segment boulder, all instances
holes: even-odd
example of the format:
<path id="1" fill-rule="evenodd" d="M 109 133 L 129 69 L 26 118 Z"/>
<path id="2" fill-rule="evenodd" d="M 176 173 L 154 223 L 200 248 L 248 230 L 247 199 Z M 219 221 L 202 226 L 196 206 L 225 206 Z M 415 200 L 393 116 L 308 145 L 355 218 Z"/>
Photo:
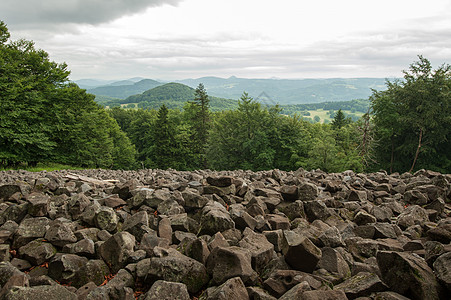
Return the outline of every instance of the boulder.
<path id="1" fill-rule="evenodd" d="M 190 293 L 196 293 L 202 289 L 209 281 L 209 277 L 206 269 L 203 264 L 193 259 L 181 254 L 178 251 L 171 249 L 161 251 L 159 256 L 153 257 L 151 258 L 147 275 L 147 279 L 152 282 L 158 280 L 162 280 L 181 283 L 185 284 Z"/>
<path id="2" fill-rule="evenodd" d="M 292 231 L 284 231 L 282 243 L 282 252 L 288 264 L 293 268 L 300 271 L 312 273 L 320 259 L 322 254 L 320 249 L 314 245 L 310 239 L 304 236 L 298 234 Z"/>
<path id="3" fill-rule="evenodd" d="M 144 300 L 158 300 L 162 299 L 169 300 L 187 300 L 191 299 L 187 289 L 186 285 L 182 283 L 171 282 L 162 280 L 157 280 L 159 281 L 154 282 L 149 291 L 144 295 Z"/>
<path id="4" fill-rule="evenodd" d="M 217 247 L 212 250 L 207 260 L 206 266 L 207 270 L 215 284 L 221 284 L 230 279 L 239 276 L 246 285 L 252 285 L 257 280 L 257 273 L 252 268 L 252 257 L 250 251 L 234 246 L 229 247 Z"/>
<path id="5" fill-rule="evenodd" d="M 431 268 L 426 263 L 423 259 L 412 254 L 400 252 L 388 251 L 379 251 L 377 254 L 377 262 L 381 272 L 383 281 L 389 286 L 391 290 L 399 293 L 415 300 L 426 299 L 440 299 L 440 287 Z"/>
<path id="6" fill-rule="evenodd" d="M 134 250 L 135 244 L 135 237 L 127 232 L 118 232 L 112 236 L 100 246 L 99 251 L 100 255 L 112 270 L 112 273 L 115 273 L 125 266 L 129 257 Z"/>

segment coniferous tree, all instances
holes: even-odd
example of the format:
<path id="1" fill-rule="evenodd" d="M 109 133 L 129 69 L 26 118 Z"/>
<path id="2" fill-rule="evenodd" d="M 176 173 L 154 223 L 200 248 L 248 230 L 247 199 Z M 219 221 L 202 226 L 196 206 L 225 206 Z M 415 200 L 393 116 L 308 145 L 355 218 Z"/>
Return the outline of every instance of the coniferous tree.
<path id="1" fill-rule="evenodd" d="M 194 152 L 198 158 L 199 167 L 206 168 L 207 164 L 206 152 L 208 141 L 208 137 L 210 126 L 210 101 L 207 93 L 203 84 L 201 82 L 195 90 L 195 97 L 192 103 L 192 107 L 194 111 L 192 122 L 193 126 L 193 138 Z"/>
<path id="2" fill-rule="evenodd" d="M 169 121 L 168 114 L 168 110 L 165 104 L 163 104 L 158 111 L 157 117 L 154 128 L 154 143 L 153 147 L 154 159 L 154 163 L 156 167 L 162 169 L 166 169 L 172 166 L 172 161 L 174 157 L 173 145 L 174 143 L 174 131 Z"/>

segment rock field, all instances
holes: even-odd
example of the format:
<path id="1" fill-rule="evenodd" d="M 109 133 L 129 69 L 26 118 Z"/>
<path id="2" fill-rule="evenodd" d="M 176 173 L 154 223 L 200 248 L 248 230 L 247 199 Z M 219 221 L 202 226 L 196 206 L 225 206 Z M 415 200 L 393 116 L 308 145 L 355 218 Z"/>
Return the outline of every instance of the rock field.
<path id="1" fill-rule="evenodd" d="M 394 300 L 409 299 L 451 299 L 451 176 L 421 169 L 414 174 L 356 173 L 349 171 L 329 174 L 318 170 L 309 172 L 300 169 L 292 172 L 275 170 L 258 172 L 244 171 L 199 171 L 187 172 L 155 170 L 125 171 L 95 170 L 42 172 L 2 171 L 0 175 L 0 299 L 91 299 L 234 299 L 286 300 L 291 299 L 321 300 L 360 299 Z"/>

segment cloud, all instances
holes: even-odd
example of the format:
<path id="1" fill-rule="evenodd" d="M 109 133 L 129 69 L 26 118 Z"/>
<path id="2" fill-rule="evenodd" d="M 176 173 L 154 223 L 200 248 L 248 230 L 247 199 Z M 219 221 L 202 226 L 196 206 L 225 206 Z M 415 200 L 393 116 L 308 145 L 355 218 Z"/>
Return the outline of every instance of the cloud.
<path id="1" fill-rule="evenodd" d="M 184 0 L 44 0 L 40 1 L 30 0 L 3 0 L 0 15 L 0 19 L 4 18 L 9 25 L 13 25 L 46 24 L 51 25 L 72 23 L 77 24 L 81 23 L 86 24 L 98 24 L 110 21 L 126 15 L 137 13 L 144 10 L 149 7 L 161 6 L 166 4 L 171 5 L 176 5 Z"/>

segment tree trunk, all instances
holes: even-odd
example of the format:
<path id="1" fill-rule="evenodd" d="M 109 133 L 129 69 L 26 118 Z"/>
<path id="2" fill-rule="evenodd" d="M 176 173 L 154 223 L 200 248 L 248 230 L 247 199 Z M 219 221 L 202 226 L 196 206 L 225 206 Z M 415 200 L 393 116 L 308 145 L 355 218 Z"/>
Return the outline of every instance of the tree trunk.
<path id="1" fill-rule="evenodd" d="M 420 150 L 420 149 L 422 145 L 421 142 L 422 144 L 422 137 L 423 131 L 421 128 L 420 131 L 418 145 L 415 155 L 414 160 L 412 164 L 411 169 L 409 171 L 410 174 L 413 170 L 415 166 Z"/>

